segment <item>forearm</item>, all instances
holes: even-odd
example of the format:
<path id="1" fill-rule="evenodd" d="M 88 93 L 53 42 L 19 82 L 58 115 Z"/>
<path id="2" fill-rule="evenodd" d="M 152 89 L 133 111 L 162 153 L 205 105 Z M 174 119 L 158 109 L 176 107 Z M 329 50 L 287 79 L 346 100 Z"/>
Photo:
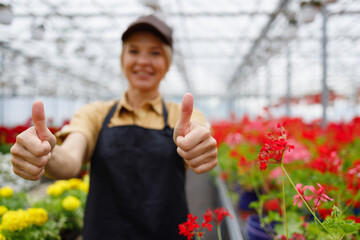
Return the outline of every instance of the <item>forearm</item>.
<path id="1" fill-rule="evenodd" d="M 81 170 L 82 165 L 82 161 L 80 159 L 76 159 L 72 156 L 61 146 L 57 145 L 55 147 L 52 152 L 51 158 L 48 163 L 45 167 L 45 175 L 50 178 L 53 179 L 66 179 L 76 177 L 78 176 Z"/>

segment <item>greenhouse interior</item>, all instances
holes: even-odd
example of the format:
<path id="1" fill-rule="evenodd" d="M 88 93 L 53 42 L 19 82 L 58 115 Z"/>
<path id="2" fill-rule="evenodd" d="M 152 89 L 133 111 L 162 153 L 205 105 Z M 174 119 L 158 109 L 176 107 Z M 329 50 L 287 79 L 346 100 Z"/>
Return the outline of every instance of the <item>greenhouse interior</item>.
<path id="1" fill-rule="evenodd" d="M 160 239 L 227 239 L 231 240 L 284 239 L 301 240 L 310 239 L 360 239 L 360 0 L 131 0 L 26 0 L 0 0 L 0 240 Z M 182 175 L 179 195 L 185 196 L 188 210 L 183 220 L 172 225 L 175 238 L 165 226 L 163 218 L 174 218 L 177 213 L 164 195 L 159 194 L 155 200 L 143 193 L 148 200 L 142 200 L 148 215 L 155 212 L 146 201 L 166 202 L 147 224 L 154 226 L 150 231 L 145 223 L 129 227 L 132 236 L 118 219 L 109 225 L 89 218 L 99 213 L 105 218 L 120 218 L 122 208 L 100 213 L 90 210 L 89 199 L 93 207 L 106 205 L 104 196 L 95 201 L 93 185 L 106 184 L 109 178 L 99 179 L 91 165 L 98 153 L 101 140 L 111 136 L 104 130 L 115 129 L 119 132 L 140 127 L 136 134 L 158 133 L 168 127 L 174 130 L 169 138 L 174 150 L 167 148 L 181 160 Z M 134 51 L 125 50 L 143 32 L 149 32 L 161 45 L 161 64 L 171 64 L 163 76 L 156 92 L 164 102 L 159 125 L 148 123 L 156 118 L 136 120 L 137 108 L 128 100 L 134 85 L 124 63 Z M 157 26 L 144 30 L 135 30 L 125 39 L 122 35 L 137 18 L 151 14 L 172 29 L 171 44 Z M 133 119 L 130 125 L 125 124 L 119 109 L 117 121 L 122 121 L 122 128 L 108 127 L 111 105 L 118 102 L 122 112 L 131 112 Z M 106 160 L 111 165 L 125 150 L 120 146 L 140 137 L 131 134 L 115 144 L 120 150 L 106 154 L 115 158 Z M 144 57 L 142 64 L 152 71 L 161 67 L 151 65 L 155 55 L 141 55 L 146 47 L 136 45 L 139 58 Z M 66 169 L 75 155 L 79 157 L 73 174 L 55 175 L 55 166 Z M 125 192 L 118 185 L 116 194 L 108 196 L 114 204 L 124 195 L 135 200 L 137 192 Z M 187 120 L 186 114 L 186 93 L 192 94 L 194 110 Z M 35 116 L 34 106 L 39 99 L 43 104 L 45 119 Z M 158 113 L 154 101 L 142 92 L 152 114 Z M 149 145 L 132 149 L 136 156 L 154 144 L 159 144 L 155 138 Z M 60 166 L 59 148 L 70 158 Z M 154 189 L 162 189 L 151 176 L 146 182 Z M 138 75 L 143 79 L 153 79 L 144 67 Z M 142 179 L 139 168 L 129 179 Z M 143 210 L 126 209 L 132 217 Z M 171 53 L 169 60 L 166 54 L 168 45 Z M 112 232 L 98 238 L 100 232 Z M 152 176 L 163 174 L 153 170 Z M 178 185 L 171 185 L 169 193 Z"/>

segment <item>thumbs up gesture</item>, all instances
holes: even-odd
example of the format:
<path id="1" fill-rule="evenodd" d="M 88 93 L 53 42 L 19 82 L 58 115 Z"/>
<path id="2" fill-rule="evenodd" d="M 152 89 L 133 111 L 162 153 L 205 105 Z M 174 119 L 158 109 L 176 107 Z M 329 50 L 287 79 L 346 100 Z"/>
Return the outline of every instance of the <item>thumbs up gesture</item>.
<path id="1" fill-rule="evenodd" d="M 183 98 L 181 106 L 181 110 L 180 117 L 174 129 L 174 135 L 173 135 L 175 143 L 178 146 L 177 151 L 178 153 L 195 173 L 199 174 L 207 172 L 214 168 L 217 164 L 217 144 L 216 140 L 212 136 L 210 130 L 206 127 L 195 122 L 190 121 L 193 110 L 193 97 L 190 93 L 186 93 Z"/>
<path id="2" fill-rule="evenodd" d="M 11 161 L 13 166 L 13 172 L 22 178 L 35 181 L 39 179 L 44 173 L 44 169 L 51 156 L 51 152 L 56 144 L 56 138 L 46 126 L 46 121 L 43 103 L 40 101 L 35 101 L 32 107 L 32 118 L 34 125 L 21 133 L 17 136 L 15 144 L 12 147 L 10 151 L 12 155 Z"/>

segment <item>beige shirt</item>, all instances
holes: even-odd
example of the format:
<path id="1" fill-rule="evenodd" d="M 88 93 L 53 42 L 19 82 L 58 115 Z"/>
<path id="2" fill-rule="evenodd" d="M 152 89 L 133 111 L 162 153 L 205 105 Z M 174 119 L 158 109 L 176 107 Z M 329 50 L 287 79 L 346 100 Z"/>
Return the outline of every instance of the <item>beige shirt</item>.
<path id="1" fill-rule="evenodd" d="M 70 132 L 81 132 L 86 136 L 88 143 L 88 147 L 85 160 L 89 161 L 94 151 L 98 136 L 105 118 L 117 100 L 112 100 L 108 101 L 99 101 L 88 104 L 79 109 L 72 118 L 69 125 L 67 125 L 59 131 L 56 135 L 60 144 Z M 125 93 L 124 93 L 120 100 L 115 112 L 111 118 L 108 127 L 111 127 L 127 125 L 137 125 L 145 128 L 154 129 L 163 129 L 165 125 L 163 118 L 162 99 L 160 95 L 154 100 L 143 103 L 139 110 L 135 112 L 132 106 L 130 106 Z M 181 105 L 173 102 L 167 102 L 165 103 L 168 114 L 168 123 L 170 128 L 174 128 L 180 116 Z M 194 109 L 191 120 L 205 126 L 207 125 L 206 119 L 202 113 L 196 109 Z"/>

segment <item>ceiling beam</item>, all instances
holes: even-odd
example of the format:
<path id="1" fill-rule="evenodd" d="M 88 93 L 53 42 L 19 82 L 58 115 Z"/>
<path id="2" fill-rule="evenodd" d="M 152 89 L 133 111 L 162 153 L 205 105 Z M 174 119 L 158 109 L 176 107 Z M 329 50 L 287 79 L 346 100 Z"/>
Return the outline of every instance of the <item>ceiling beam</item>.
<path id="1" fill-rule="evenodd" d="M 232 92 L 234 91 L 234 87 L 233 87 L 236 82 L 240 81 L 240 76 L 243 71 L 246 64 L 248 62 L 255 52 L 262 40 L 265 39 L 268 33 L 271 28 L 271 26 L 277 17 L 283 10 L 286 6 L 289 1 L 290 0 L 281 0 L 278 6 L 275 11 L 271 14 L 269 19 L 266 25 L 265 25 L 257 39 L 254 42 L 248 53 L 247 53 L 243 59 L 242 63 L 235 68 L 235 72 L 232 75 L 232 76 L 228 82 L 226 92 Z"/>

